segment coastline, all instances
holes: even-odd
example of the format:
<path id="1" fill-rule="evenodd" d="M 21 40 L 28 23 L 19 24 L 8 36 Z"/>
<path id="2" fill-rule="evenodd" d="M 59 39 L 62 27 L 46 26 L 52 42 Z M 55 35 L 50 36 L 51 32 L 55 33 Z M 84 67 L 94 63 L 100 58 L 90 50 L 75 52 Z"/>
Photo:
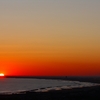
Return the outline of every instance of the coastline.
<path id="1" fill-rule="evenodd" d="M 70 89 L 54 90 L 53 90 L 46 92 L 34 92 L 26 91 L 26 93 L 24 94 L 20 94 L 4 95 L 0 95 L 0 100 L 23 100 L 21 99 L 26 100 L 100 100 L 100 86 L 92 86 L 90 87 L 76 88 Z"/>
<path id="2" fill-rule="evenodd" d="M 71 88 L 67 89 L 63 89 L 59 90 L 60 89 L 56 90 L 52 90 L 45 92 L 46 91 L 42 92 L 34 92 L 34 90 L 24 92 L 17 94 L 9 94 L 11 95 L 0 94 L 0 100 L 23 100 L 21 99 L 26 100 L 100 100 L 100 85 L 96 85 L 98 86 L 85 87 L 75 88 L 69 89 Z M 65 78 L 67 79 L 63 79 L 66 80 L 77 81 L 84 82 L 82 81 L 86 82 L 90 82 L 90 80 L 91 80 L 92 83 L 96 83 L 100 83 L 100 82 L 99 82 L 100 78 L 96 79 L 92 79 L 94 78 L 90 79 L 89 81 L 87 77 L 86 79 L 84 78 L 72 78 L 74 79 L 70 78 Z M 60 80 L 62 80 L 61 77 Z"/>

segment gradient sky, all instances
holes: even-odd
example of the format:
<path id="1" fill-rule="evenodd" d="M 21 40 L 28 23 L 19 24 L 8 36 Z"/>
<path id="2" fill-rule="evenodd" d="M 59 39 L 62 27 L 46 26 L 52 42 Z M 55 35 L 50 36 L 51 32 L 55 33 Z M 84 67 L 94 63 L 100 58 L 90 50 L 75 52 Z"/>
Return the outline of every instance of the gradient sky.
<path id="1" fill-rule="evenodd" d="M 5 73 L 7 75 L 34 75 L 39 76 L 50 75 L 60 75 L 58 76 L 65 75 L 100 75 L 100 0 L 0 0 L 0 71 L 1 73 Z"/>

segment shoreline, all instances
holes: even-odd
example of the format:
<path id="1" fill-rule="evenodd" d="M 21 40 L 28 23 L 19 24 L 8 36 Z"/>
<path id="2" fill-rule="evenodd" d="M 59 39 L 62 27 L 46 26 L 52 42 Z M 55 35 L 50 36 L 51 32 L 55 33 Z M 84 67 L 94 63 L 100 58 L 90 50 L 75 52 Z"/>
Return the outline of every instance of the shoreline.
<path id="1" fill-rule="evenodd" d="M 4 95 L 0 95 L 0 100 L 23 100 L 21 99 L 26 100 L 92 100 L 90 99 L 95 100 L 100 100 L 100 84 L 99 86 L 95 86 L 87 87 L 79 88 L 67 89 L 57 90 L 53 90 L 46 92 L 36 92 L 32 91 L 34 92 L 26 91 L 26 93 L 24 94 L 20 94 Z"/>
<path id="2" fill-rule="evenodd" d="M 100 85 L 98 85 L 96 86 L 85 87 L 75 88 L 64 89 L 58 90 L 60 89 L 56 90 L 50 90 L 46 92 L 47 91 L 41 92 L 34 92 L 34 90 L 28 91 L 24 91 L 18 94 L 12 94 L 8 95 L 4 94 L 0 94 L 0 100 L 100 100 Z M 66 78 L 62 78 L 56 79 L 58 78 L 53 78 L 53 79 L 57 80 L 74 81 L 87 82 L 96 83 L 100 83 L 100 78 L 94 78 L 82 77 L 84 78 L 78 77 L 68 77 L 65 79 Z M 38 78 L 41 79 L 45 79 L 43 78 Z M 52 78 L 48 78 L 51 79 L 52 79 Z M 47 77 L 46 79 L 48 79 Z"/>

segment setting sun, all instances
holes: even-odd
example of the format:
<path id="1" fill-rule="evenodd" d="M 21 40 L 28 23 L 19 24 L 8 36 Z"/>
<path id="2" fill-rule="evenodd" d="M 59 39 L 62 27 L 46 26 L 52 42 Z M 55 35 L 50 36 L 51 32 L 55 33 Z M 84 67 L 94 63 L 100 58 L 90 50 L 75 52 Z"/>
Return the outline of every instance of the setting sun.
<path id="1" fill-rule="evenodd" d="M 3 76 L 5 75 L 2 73 L 0 73 L 0 77 Z"/>

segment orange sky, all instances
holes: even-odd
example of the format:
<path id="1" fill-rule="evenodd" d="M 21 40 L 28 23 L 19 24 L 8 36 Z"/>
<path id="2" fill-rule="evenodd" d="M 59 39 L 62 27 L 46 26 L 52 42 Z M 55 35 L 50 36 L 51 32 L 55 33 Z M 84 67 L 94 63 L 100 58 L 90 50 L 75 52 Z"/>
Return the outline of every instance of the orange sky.
<path id="1" fill-rule="evenodd" d="M 21 0 L 14 1 L 10 0 L 8 1 L 0 1 L 0 56 L 0 73 L 4 73 L 7 75 L 20 75 L 45 76 L 55 76 L 71 75 L 69 76 L 79 75 L 77 76 L 84 75 L 90 75 L 88 76 L 95 75 L 100 75 L 100 20 L 100 1 L 96 1 L 90 0 L 86 1 L 76 0 L 58 0 L 56 1 L 52 0 L 48 1 L 42 0 L 43 1 L 37 0 Z"/>

